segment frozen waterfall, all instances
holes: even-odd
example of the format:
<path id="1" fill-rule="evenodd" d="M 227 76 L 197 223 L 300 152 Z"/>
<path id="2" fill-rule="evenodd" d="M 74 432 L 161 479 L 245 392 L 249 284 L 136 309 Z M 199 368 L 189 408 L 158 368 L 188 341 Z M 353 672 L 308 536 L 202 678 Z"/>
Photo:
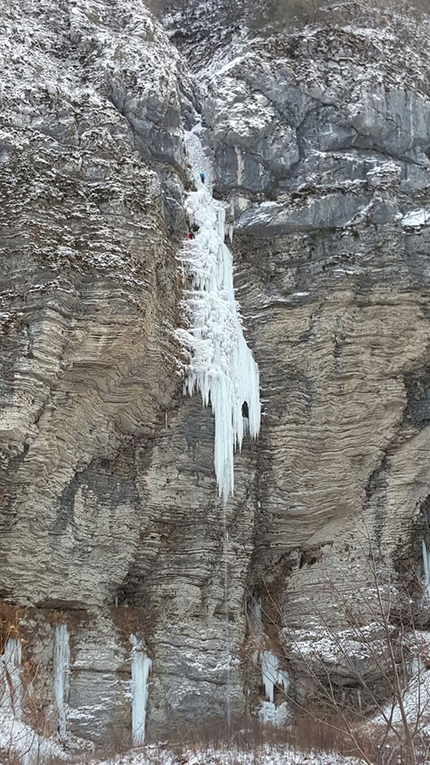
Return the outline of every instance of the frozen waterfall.
<path id="1" fill-rule="evenodd" d="M 191 288 L 186 295 L 186 309 L 190 324 L 188 330 L 181 331 L 180 335 L 191 354 L 185 390 L 191 395 L 197 390 L 201 393 L 204 405 L 211 404 L 215 419 L 214 465 L 220 494 L 225 503 L 234 490 L 233 454 L 236 447 L 240 449 L 247 428 L 254 439 L 258 436 L 260 424 L 259 371 L 245 340 L 234 292 L 232 255 L 225 243 L 225 208 L 211 196 L 211 170 L 198 134 L 201 129 L 200 124 L 186 134 L 187 151 L 191 164 L 197 189 L 188 195 L 186 206 L 189 219 L 196 228 L 195 237 L 187 241 L 182 257 L 191 280 Z M 200 180 L 200 172 L 205 172 L 206 184 Z"/>
<path id="2" fill-rule="evenodd" d="M 422 540 L 422 553 L 424 572 L 424 594 L 426 598 L 430 598 L 430 554 L 427 547 L 425 540 Z"/>
<path id="3" fill-rule="evenodd" d="M 60 740 L 64 742 L 67 738 L 67 707 L 69 699 L 70 683 L 70 655 L 69 632 L 66 624 L 60 623 L 56 625 L 54 639 L 53 669 L 54 685 L 54 692 L 58 714 L 58 732 Z"/>
<path id="4" fill-rule="evenodd" d="M 6 641 L 3 654 L 0 654 L 0 744 L 8 755 L 8 762 L 15 762 L 21 765 L 38 765 L 42 763 L 66 761 L 70 760 L 65 756 L 63 746 L 59 746 L 53 740 L 38 734 L 35 729 L 23 721 L 25 701 L 30 702 L 31 710 L 32 688 L 31 681 L 27 687 L 23 685 L 22 676 L 23 661 L 21 640 L 18 636 L 13 638 L 11 629 L 11 635 Z"/>
<path id="5" fill-rule="evenodd" d="M 275 698 L 275 688 L 281 688 L 286 699 L 289 688 L 289 680 L 288 673 L 279 669 L 279 659 L 270 651 L 265 650 L 260 655 L 262 678 L 266 697 L 271 704 L 274 704 Z"/>
<path id="6" fill-rule="evenodd" d="M 259 654 L 261 666 L 262 679 L 266 700 L 261 703 L 258 713 L 259 718 L 262 723 L 276 726 L 280 726 L 284 725 L 289 716 L 288 698 L 289 684 L 289 677 L 287 672 L 279 668 L 279 660 L 271 651 L 265 650 Z M 275 699 L 275 693 L 276 689 L 281 697 L 281 701 Z"/>
<path id="7" fill-rule="evenodd" d="M 23 693 L 21 677 L 22 653 L 21 642 L 19 638 L 9 637 L 5 644 L 4 653 L 1 658 L 0 667 L 0 677 L 3 676 L 4 686 L 3 694 L 0 700 L 0 706 L 12 711 L 16 720 L 21 720 L 22 716 L 22 709 Z"/>
<path id="8" fill-rule="evenodd" d="M 152 662 L 146 653 L 142 641 L 138 640 L 136 636 L 130 635 L 130 641 L 133 647 L 131 653 L 132 698 L 132 736 L 134 745 L 138 746 L 144 743 L 146 722 L 146 712 L 148 697 L 148 685 Z"/>

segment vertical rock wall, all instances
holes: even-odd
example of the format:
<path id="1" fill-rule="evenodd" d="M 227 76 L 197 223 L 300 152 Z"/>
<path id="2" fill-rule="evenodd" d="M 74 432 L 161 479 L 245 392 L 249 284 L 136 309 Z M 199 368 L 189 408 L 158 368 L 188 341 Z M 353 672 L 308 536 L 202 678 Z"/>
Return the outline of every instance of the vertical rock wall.
<path id="1" fill-rule="evenodd" d="M 131 742 L 131 634 L 152 660 L 148 707 L 148 736 L 194 727 L 207 718 L 225 719 L 228 703 L 235 718 L 256 712 L 265 694 L 257 654 L 272 650 L 281 661 L 269 658 L 292 695 L 305 700 L 313 691 L 302 684 L 290 637 L 328 621 L 331 629 L 344 628 L 346 610 L 371 581 L 366 550 L 370 538 L 387 565 L 396 571 L 401 556 L 422 576 L 418 555 L 428 513 L 428 383 L 430 329 L 428 307 L 430 101 L 424 32 L 399 20 L 387 30 L 309 28 L 301 34 L 252 43 L 234 35 L 225 49 L 219 48 L 211 67 L 194 75 L 144 8 L 126 0 L 94 4 L 16 0 L 1 10 L 0 54 L 4 73 L 0 137 L 1 243 L 1 445 L 0 542 L 1 650 L 10 632 L 24 641 L 23 721 L 54 735 L 59 721 L 53 681 L 54 640 L 58 624 L 65 624 L 70 635 L 70 686 L 67 691 L 67 735 L 120 747 Z M 204 139 L 214 161 L 215 193 L 225 201 L 234 233 L 235 282 L 247 339 L 259 364 L 264 408 L 259 443 L 247 441 L 235 461 L 235 494 L 225 509 L 229 537 L 226 596 L 222 536 L 223 514 L 213 471 L 214 422 L 209 410 L 182 396 L 182 352 L 174 334 L 181 321 L 182 274 L 176 254 L 185 230 L 184 187 L 190 184 L 182 132 L 196 116 L 194 109 L 203 109 Z M 370 622 L 365 600 L 357 609 L 361 625 Z M 226 650 L 226 618 L 232 653 Z"/>

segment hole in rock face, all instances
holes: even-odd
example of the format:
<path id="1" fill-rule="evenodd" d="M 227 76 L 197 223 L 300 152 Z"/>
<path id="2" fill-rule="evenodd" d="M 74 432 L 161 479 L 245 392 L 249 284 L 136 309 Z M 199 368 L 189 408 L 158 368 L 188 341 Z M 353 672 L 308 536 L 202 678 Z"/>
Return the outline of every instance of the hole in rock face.
<path id="1" fill-rule="evenodd" d="M 310 566 L 320 562 L 322 558 L 322 554 L 321 547 L 317 545 L 301 552 L 299 562 L 299 567 L 300 569 L 306 566 Z"/>
<path id="2" fill-rule="evenodd" d="M 244 401 L 242 404 L 242 416 L 246 418 L 249 418 L 249 410 L 247 401 Z"/>

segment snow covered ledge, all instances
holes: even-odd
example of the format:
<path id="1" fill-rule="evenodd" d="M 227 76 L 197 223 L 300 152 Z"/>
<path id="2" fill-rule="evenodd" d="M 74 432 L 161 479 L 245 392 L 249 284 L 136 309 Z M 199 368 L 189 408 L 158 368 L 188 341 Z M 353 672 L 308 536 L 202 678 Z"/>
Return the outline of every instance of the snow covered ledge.
<path id="1" fill-rule="evenodd" d="M 420 208 L 411 211 L 401 217 L 401 223 L 404 228 L 409 229 L 414 229 L 430 226 L 430 211 L 424 208 Z"/>
<path id="2" fill-rule="evenodd" d="M 193 130 L 185 134 L 188 154 L 198 190 L 188 195 L 186 207 L 189 219 L 196 228 L 195 237 L 187 241 L 182 257 L 191 278 L 191 288 L 186 295 L 186 309 L 190 325 L 188 329 L 180 331 L 180 337 L 191 354 L 185 390 L 191 395 L 200 390 L 205 407 L 210 401 L 215 418 L 215 436 L 214 463 L 219 492 L 225 503 L 234 490 L 234 475 L 233 454 L 236 447 L 240 450 L 245 432 L 249 427 L 250 437 L 257 438 L 260 426 L 259 371 L 245 340 L 234 292 L 232 255 L 225 243 L 225 209 L 211 195 L 211 170 L 198 134 L 201 129 L 200 122 Z M 206 175 L 206 183 L 200 179 L 200 172 Z"/>

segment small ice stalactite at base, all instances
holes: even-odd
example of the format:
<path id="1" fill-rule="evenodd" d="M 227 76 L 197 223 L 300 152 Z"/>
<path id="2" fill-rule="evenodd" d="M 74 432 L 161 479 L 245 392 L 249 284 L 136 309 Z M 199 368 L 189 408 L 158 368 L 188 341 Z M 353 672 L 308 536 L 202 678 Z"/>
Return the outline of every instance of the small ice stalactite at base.
<path id="1" fill-rule="evenodd" d="M 215 436 L 214 463 L 219 492 L 225 503 L 234 490 L 233 456 L 235 447 L 240 449 L 246 430 L 253 439 L 259 434 L 260 424 L 259 371 L 244 337 L 234 291 L 232 255 L 225 243 L 225 208 L 211 196 L 211 170 L 198 135 L 201 126 L 186 134 L 187 149 L 197 188 L 188 195 L 186 205 L 188 217 L 195 230 L 194 238 L 187 242 L 181 257 L 191 279 L 191 288 L 187 294 L 185 306 L 190 325 L 188 330 L 179 330 L 178 335 L 191 354 L 187 372 L 186 390 L 190 396 L 197 390 L 201 393 L 204 406 L 211 405 L 215 420 Z M 198 180 L 201 170 L 206 174 L 206 184 Z M 247 416 L 243 415 L 244 403 Z"/>
<path id="2" fill-rule="evenodd" d="M 258 711 L 258 717 L 261 723 L 276 726 L 282 726 L 287 722 L 290 716 L 289 708 L 287 702 L 282 702 L 279 706 L 267 701 L 263 701 Z"/>
<path id="3" fill-rule="evenodd" d="M 287 720 L 289 713 L 287 698 L 289 687 L 289 677 L 287 672 L 279 668 L 279 660 L 272 652 L 267 650 L 260 653 L 259 657 L 261 668 L 262 678 L 266 700 L 262 702 L 258 714 L 260 720 L 264 723 L 268 723 L 274 725 L 281 725 Z M 280 704 L 275 704 L 275 690 L 278 690 L 284 699 Z"/>
<path id="4" fill-rule="evenodd" d="M 425 540 L 422 540 L 422 552 L 424 572 L 424 579 L 423 583 L 424 589 L 424 595 L 426 599 L 430 601 L 430 554 L 427 548 Z"/>
<path id="5" fill-rule="evenodd" d="M 13 714 L 14 719 L 18 720 L 22 720 L 22 711 L 23 693 L 21 676 L 22 652 L 21 641 L 17 638 L 9 637 L 6 643 L 1 665 L 1 674 L 4 684 L 3 695 L 0 701 L 0 707 L 3 707 Z"/>
<path id="6" fill-rule="evenodd" d="M 258 712 L 258 717 L 263 724 L 282 725 L 286 722 L 289 716 L 288 693 L 290 684 L 288 672 L 279 668 L 279 660 L 274 653 L 263 648 L 267 640 L 264 635 L 261 606 L 256 598 L 249 609 L 249 621 L 254 639 L 260 649 L 254 653 L 253 659 L 256 666 L 260 665 L 262 682 L 264 689 L 265 700 L 261 702 Z"/>
<path id="7" fill-rule="evenodd" d="M 148 685 L 152 664 L 151 659 L 147 656 L 143 642 L 134 635 L 130 635 L 130 642 L 132 643 L 131 660 L 132 694 L 132 734 L 133 744 L 136 746 L 143 744 L 145 739 L 146 713 L 148 698 Z"/>
<path id="8" fill-rule="evenodd" d="M 19 638 L 9 637 L 5 645 L 3 654 L 0 654 L 0 746 L 6 746 L 9 756 L 9 761 L 23 765 L 37 765 L 50 762 L 70 761 L 63 748 L 51 739 L 37 733 L 33 727 L 23 721 L 26 699 L 31 697 L 32 685 L 24 686 L 22 674 L 22 647 Z"/>
<path id="9" fill-rule="evenodd" d="M 289 688 L 289 680 L 288 673 L 279 669 L 279 660 L 271 651 L 263 651 L 260 655 L 262 678 L 266 697 L 270 703 L 274 704 L 275 698 L 275 688 L 279 689 L 287 696 Z"/>
<path id="10" fill-rule="evenodd" d="M 54 639 L 53 671 L 54 693 L 57 707 L 58 717 L 58 736 L 63 743 L 67 740 L 67 714 L 70 690 L 70 653 L 69 632 L 66 624 L 62 623 L 56 625 Z"/>

